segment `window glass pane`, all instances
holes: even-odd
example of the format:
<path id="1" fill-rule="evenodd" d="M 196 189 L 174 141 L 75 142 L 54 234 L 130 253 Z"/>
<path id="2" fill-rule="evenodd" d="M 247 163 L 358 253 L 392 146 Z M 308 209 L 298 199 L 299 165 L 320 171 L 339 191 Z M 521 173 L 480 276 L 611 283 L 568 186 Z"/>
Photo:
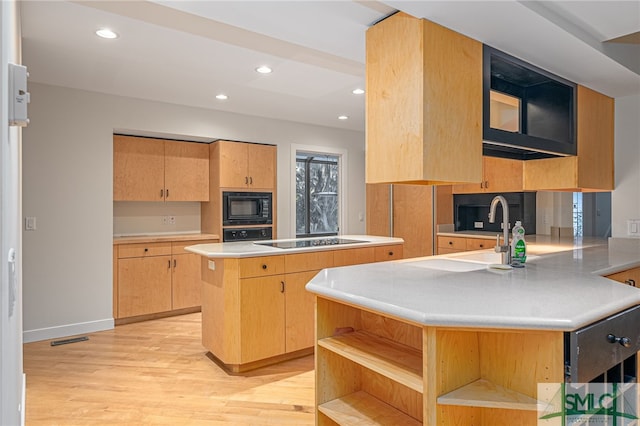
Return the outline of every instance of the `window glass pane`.
<path id="1" fill-rule="evenodd" d="M 296 164 L 296 235 L 306 234 L 306 215 L 305 211 L 306 199 L 306 170 L 304 161 L 297 161 Z"/>
<path id="2" fill-rule="evenodd" d="M 296 164 L 296 236 L 338 235 L 338 157 L 322 154 L 297 152 Z"/>

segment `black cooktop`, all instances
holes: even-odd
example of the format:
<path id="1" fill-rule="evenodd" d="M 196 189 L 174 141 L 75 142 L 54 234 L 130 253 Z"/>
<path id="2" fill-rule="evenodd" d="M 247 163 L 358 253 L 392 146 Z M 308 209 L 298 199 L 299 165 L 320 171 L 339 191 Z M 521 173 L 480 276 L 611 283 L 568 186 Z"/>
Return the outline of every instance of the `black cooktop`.
<path id="1" fill-rule="evenodd" d="M 255 244 L 263 245 L 283 249 L 287 249 L 311 247 L 337 245 L 346 244 L 361 243 L 366 241 L 345 239 L 341 238 L 333 237 L 331 238 L 326 238 L 310 240 L 301 240 L 277 242 L 268 242 L 262 243 L 256 242 Z"/>

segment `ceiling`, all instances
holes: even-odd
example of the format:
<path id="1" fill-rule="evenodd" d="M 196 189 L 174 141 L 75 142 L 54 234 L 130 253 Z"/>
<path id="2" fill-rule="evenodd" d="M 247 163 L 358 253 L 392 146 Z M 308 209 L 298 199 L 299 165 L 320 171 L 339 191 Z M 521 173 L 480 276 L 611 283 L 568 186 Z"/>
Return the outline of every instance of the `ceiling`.
<path id="1" fill-rule="evenodd" d="M 629 35 L 626 40 L 633 40 L 640 29 L 640 1 L 394 1 L 335 0 L 331 1 L 44 1 L 22 0 L 21 7 L 23 63 L 30 69 L 29 81 L 130 97 L 359 131 L 364 131 L 364 95 L 354 95 L 351 90 L 364 87 L 365 31 L 372 24 L 397 10 L 434 21 L 566 78 L 614 97 L 640 93 L 640 44 L 607 41 Z M 117 39 L 107 40 L 96 37 L 95 30 L 106 26 L 119 34 Z M 264 63 L 274 70 L 268 75 L 257 74 L 254 69 Z M 229 98 L 221 102 L 214 97 L 221 92 Z M 338 115 L 348 115 L 348 120 L 337 120 Z"/>

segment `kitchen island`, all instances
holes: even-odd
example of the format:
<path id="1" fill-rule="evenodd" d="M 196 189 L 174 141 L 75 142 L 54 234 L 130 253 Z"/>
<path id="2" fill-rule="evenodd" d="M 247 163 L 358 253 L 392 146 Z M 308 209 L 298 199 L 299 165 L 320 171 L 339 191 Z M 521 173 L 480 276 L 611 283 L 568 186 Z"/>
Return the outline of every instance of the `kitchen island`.
<path id="1" fill-rule="evenodd" d="M 323 268 L 402 259 L 403 239 L 358 235 L 347 236 L 191 245 L 186 250 L 201 255 L 202 297 L 202 342 L 215 361 L 231 372 L 241 372 L 289 359 L 310 354 L 314 349 L 314 296 L 305 290 L 305 285 Z"/>
<path id="2" fill-rule="evenodd" d="M 317 424 L 354 424 L 364 418 L 373 419 L 371 424 L 482 425 L 536 425 L 539 413 L 558 390 L 557 383 L 593 379 L 575 364 L 566 365 L 565 339 L 573 332 L 640 304 L 640 290 L 602 277 L 640 265 L 640 240 L 606 240 L 559 241 L 539 237 L 528 247 L 530 256 L 525 268 L 508 270 L 492 269 L 488 265 L 497 261 L 497 255 L 489 251 L 463 252 L 448 255 L 323 270 L 306 285 L 316 296 L 316 376 Z M 618 350 L 621 345 L 607 342 L 605 333 L 598 342 L 608 350 Z M 637 360 L 632 367 L 637 376 Z"/>

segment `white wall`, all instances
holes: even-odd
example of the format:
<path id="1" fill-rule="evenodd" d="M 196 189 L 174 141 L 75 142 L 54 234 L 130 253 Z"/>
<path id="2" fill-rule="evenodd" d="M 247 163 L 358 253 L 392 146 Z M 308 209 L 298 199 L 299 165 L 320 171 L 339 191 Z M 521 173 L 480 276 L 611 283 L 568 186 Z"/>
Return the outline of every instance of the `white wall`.
<path id="1" fill-rule="evenodd" d="M 215 138 L 274 144 L 278 145 L 278 237 L 286 237 L 292 215 L 290 211 L 290 144 L 335 147 L 348 150 L 348 204 L 344 233 L 364 233 L 364 224 L 358 217 L 365 207 L 364 172 L 364 133 L 280 121 L 120 97 L 39 84 L 31 84 L 31 124 L 24 132 L 24 191 L 23 214 L 37 217 L 37 231 L 24 231 L 24 324 L 26 341 L 51 338 L 112 327 L 112 245 L 114 214 L 112 195 L 112 135 L 115 130 L 151 132 L 191 138 Z M 115 206 L 119 216 L 123 215 L 121 206 Z"/>
<path id="2" fill-rule="evenodd" d="M 615 99 L 615 177 L 616 189 L 611 193 L 612 213 L 612 237 L 627 238 L 627 219 L 640 219 L 640 95 L 634 95 Z"/>

